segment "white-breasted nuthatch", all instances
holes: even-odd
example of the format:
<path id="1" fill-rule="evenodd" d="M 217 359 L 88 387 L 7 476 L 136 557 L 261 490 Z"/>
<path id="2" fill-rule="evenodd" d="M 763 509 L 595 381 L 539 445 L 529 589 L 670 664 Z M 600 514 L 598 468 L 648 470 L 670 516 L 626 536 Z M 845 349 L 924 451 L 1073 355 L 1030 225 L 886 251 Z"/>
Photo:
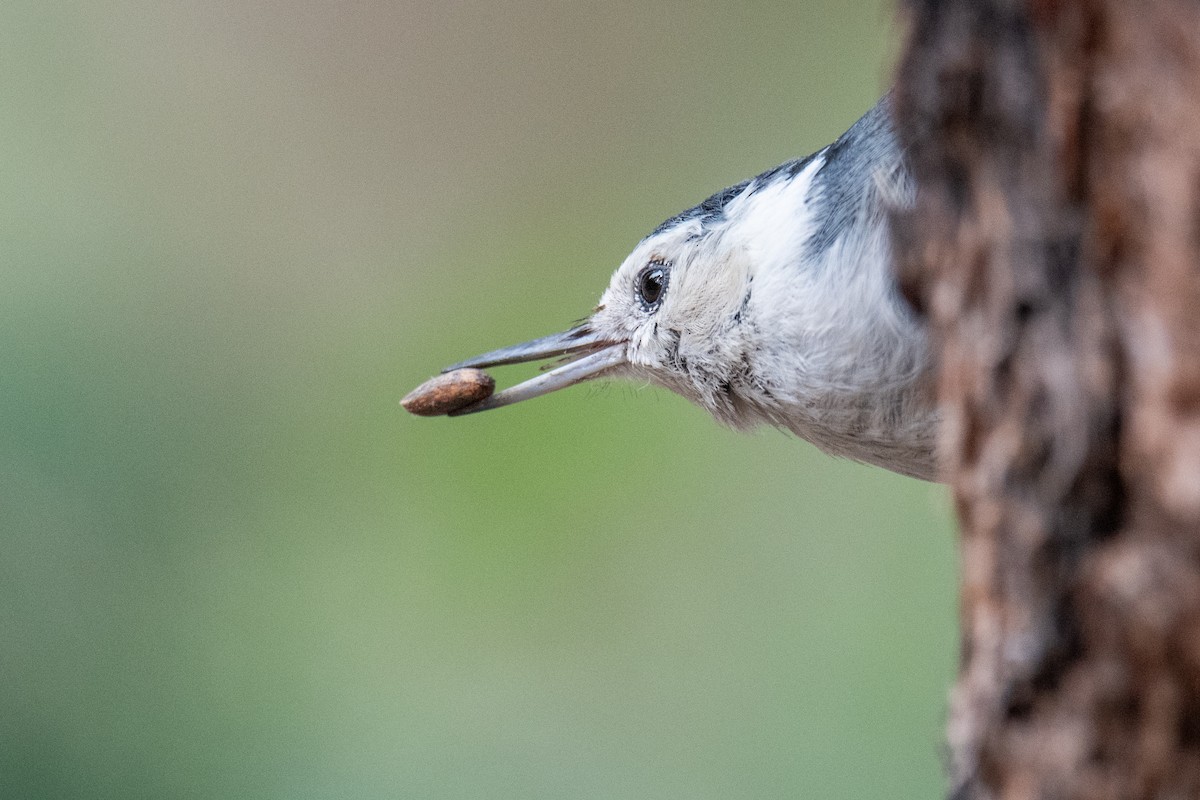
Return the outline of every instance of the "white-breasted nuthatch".
<path id="1" fill-rule="evenodd" d="M 933 400 L 931 358 L 923 326 L 900 295 L 892 270 L 888 210 L 911 202 L 913 190 L 891 127 L 886 97 L 835 142 L 808 157 L 790 161 L 718 193 L 663 223 L 639 243 L 618 269 L 591 316 L 570 330 L 478 356 L 445 369 L 477 368 L 564 356 L 563 365 L 453 413 L 457 415 L 497 408 L 598 377 L 624 377 L 649 381 L 679 393 L 734 428 L 747 429 L 763 423 L 787 429 L 827 452 L 925 479 L 936 479 L 934 444 L 938 416 Z"/>

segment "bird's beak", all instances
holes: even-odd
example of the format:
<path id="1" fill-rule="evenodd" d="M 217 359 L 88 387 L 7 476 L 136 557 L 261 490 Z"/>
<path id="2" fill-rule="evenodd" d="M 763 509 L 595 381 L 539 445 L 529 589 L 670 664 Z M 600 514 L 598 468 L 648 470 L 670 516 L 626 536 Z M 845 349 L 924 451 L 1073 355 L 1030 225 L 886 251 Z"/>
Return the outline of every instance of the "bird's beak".
<path id="1" fill-rule="evenodd" d="M 458 416 L 497 408 L 552 392 L 598 376 L 626 362 L 626 344 L 605 339 L 594 332 L 586 321 L 566 331 L 486 353 L 442 369 L 444 373 L 463 368 L 482 368 L 527 362 L 566 356 L 565 363 L 536 377 L 502 391 L 472 405 L 450 412 L 448 416 Z"/>

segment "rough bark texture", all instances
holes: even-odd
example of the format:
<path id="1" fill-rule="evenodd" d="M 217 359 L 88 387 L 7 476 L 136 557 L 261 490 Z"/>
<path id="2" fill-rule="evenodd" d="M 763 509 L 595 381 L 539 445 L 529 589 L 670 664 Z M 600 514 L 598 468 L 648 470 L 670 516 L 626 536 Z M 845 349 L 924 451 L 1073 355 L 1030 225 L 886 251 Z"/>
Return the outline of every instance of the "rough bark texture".
<path id="1" fill-rule="evenodd" d="M 947 419 L 941 445 L 962 528 L 962 662 L 951 706 L 949 737 L 953 790 L 961 798 L 1200 798 L 1200 4 L 1178 0 L 907 0 L 911 32 L 896 91 L 897 122 L 920 188 L 916 210 L 897 221 L 898 265 L 906 291 L 931 319 L 941 360 L 940 397 Z"/>

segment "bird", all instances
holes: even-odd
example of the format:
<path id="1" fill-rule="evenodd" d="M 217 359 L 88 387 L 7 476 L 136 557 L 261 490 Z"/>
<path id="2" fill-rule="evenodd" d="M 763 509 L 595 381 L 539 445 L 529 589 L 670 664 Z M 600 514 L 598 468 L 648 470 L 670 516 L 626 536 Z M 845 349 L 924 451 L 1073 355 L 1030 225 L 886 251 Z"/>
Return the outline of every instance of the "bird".
<path id="1" fill-rule="evenodd" d="M 916 190 L 890 118 L 891 97 L 887 94 L 834 142 L 810 155 L 786 162 L 722 190 L 663 222 L 641 240 L 617 268 L 592 313 L 568 330 L 483 354 L 446 367 L 442 373 L 557 358 L 561 363 L 535 377 L 451 413 L 453 417 L 496 409 L 596 378 L 625 378 L 660 385 L 704 408 L 719 422 L 741 431 L 765 425 L 789 431 L 825 452 L 924 480 L 937 480 L 936 438 L 940 420 L 934 394 L 934 370 L 927 325 L 901 294 L 892 266 L 891 210 L 912 207 Z"/>

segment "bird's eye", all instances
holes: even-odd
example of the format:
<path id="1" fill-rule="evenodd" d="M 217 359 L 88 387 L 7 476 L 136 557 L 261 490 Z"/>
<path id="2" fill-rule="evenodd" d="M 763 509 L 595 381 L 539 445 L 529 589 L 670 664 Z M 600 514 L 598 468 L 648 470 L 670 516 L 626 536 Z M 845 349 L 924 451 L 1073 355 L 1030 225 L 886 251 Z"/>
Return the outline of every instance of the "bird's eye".
<path id="1" fill-rule="evenodd" d="M 635 287 L 638 299 L 644 310 L 651 312 L 656 310 L 661 301 L 666 289 L 668 272 L 665 264 L 658 262 L 653 262 L 640 271 L 635 282 Z"/>

